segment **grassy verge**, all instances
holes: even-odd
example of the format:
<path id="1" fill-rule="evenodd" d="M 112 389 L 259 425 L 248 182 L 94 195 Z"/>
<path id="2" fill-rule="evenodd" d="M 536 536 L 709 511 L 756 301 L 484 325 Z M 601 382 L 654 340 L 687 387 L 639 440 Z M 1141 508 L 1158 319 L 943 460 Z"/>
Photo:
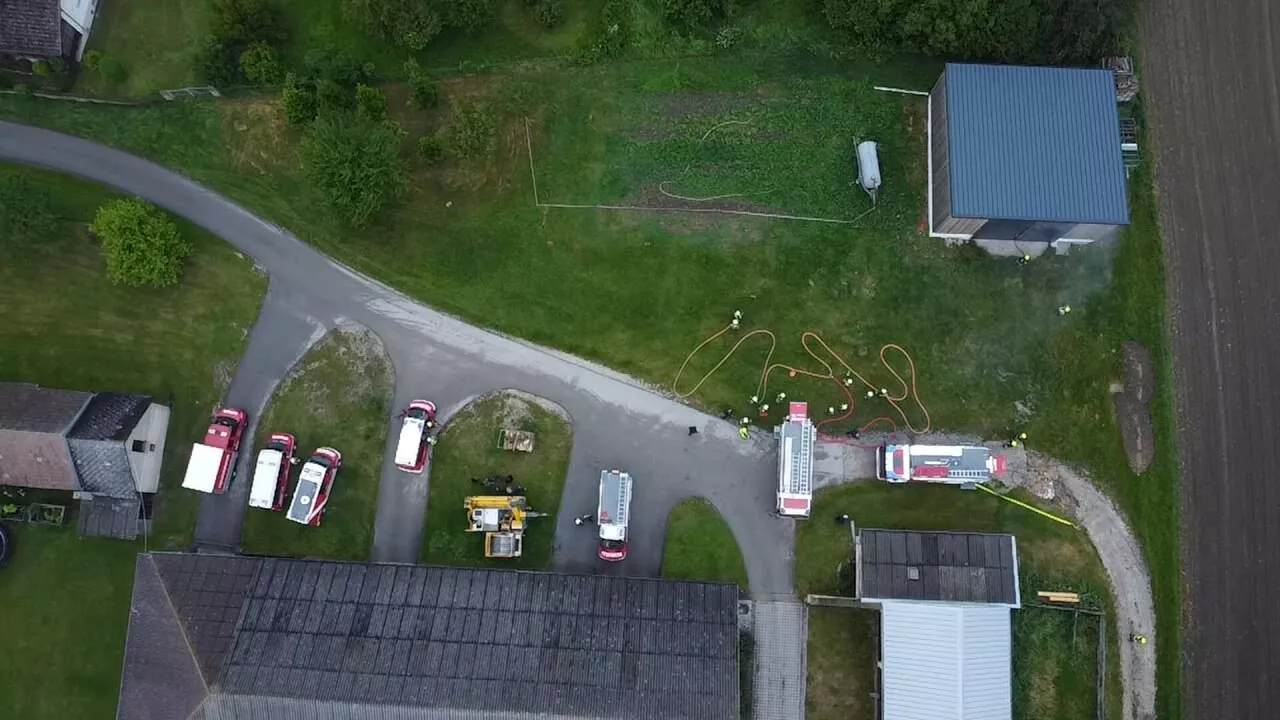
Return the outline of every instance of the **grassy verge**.
<path id="1" fill-rule="evenodd" d="M 434 564 L 537 569 L 547 569 L 552 557 L 555 519 L 565 482 L 572 443 L 572 428 L 564 418 L 518 396 L 501 394 L 478 400 L 448 421 L 430 460 L 428 508 L 421 557 L 422 562 Z M 471 478 L 484 478 L 496 474 L 513 475 L 516 482 L 526 488 L 530 508 L 547 515 L 530 521 L 520 559 L 485 559 L 482 534 L 466 533 L 467 521 L 463 507 L 465 497 L 486 493 L 482 487 L 471 482 Z M 531 454 L 497 449 L 498 432 L 503 428 L 529 431 L 535 433 L 535 450 Z"/>
<path id="2" fill-rule="evenodd" d="M 174 0 L 158 3 L 141 0 L 116 0 L 100 3 L 88 47 L 120 62 L 127 74 L 123 82 L 112 84 L 99 72 L 82 70 L 77 80 L 77 90 L 91 94 L 136 97 L 152 94 L 160 90 L 181 88 L 197 84 L 195 65 L 212 16 L 211 3 L 206 0 Z"/>
<path id="3" fill-rule="evenodd" d="M 699 497 L 681 501 L 672 511 L 668 519 L 661 570 L 663 577 L 679 579 L 735 583 L 745 590 L 748 586 L 748 578 L 742 555 L 730 528 L 713 506 Z"/>
<path id="4" fill-rule="evenodd" d="M 878 653 L 877 638 L 879 618 L 875 611 L 822 607 L 811 607 L 808 616 L 808 673 L 806 699 L 806 720 L 875 720 L 875 708 L 871 695 L 874 690 L 874 663 Z"/>
<path id="5" fill-rule="evenodd" d="M 182 231 L 195 247 L 179 285 L 161 290 L 128 288 L 109 284 L 100 245 L 86 230 L 96 208 L 116 195 L 102 188 L 63 176 L 0 165 L 0 177 L 23 171 L 51 197 L 59 221 L 52 234 L 35 243 L 0 242 L 0 378 L 70 389 L 147 393 L 172 408 L 160 494 L 156 501 L 153 547 L 180 550 L 189 546 L 199 495 L 178 488 L 192 440 L 201 437 L 210 412 L 227 387 L 265 292 L 265 279 L 223 242 L 180 220 Z"/>
<path id="6" fill-rule="evenodd" d="M 1100 560 L 1083 532 L 1060 525 L 984 493 L 966 492 L 944 486 L 892 486 L 884 484 L 860 484 L 825 490 L 817 495 L 814 517 L 821 518 L 847 513 L 859 526 L 900 529 L 1005 532 L 1017 536 L 1023 598 L 1033 598 L 1037 590 L 1068 590 L 1082 593 L 1087 604 L 1111 611 L 1111 596 Z M 1014 713 L 1016 718 L 1093 718 L 1095 703 L 1097 624 L 1093 618 L 1082 617 L 1073 643 L 1071 615 L 1050 610 L 1024 609 L 1014 615 Z M 816 633 L 811 626 L 809 653 L 810 712 L 816 717 L 842 717 L 845 709 L 867 716 L 869 699 L 862 695 L 855 703 L 834 690 L 851 684 L 871 690 L 871 669 L 876 648 L 863 629 L 865 614 L 823 609 Z M 795 575 L 798 593 L 850 594 L 851 547 L 848 526 L 813 520 L 798 527 Z M 1111 716 L 1119 717 L 1121 698 L 1118 663 L 1109 663 L 1107 703 Z M 834 615 L 853 625 L 846 642 L 832 640 Z M 1111 631 L 1109 655 L 1116 658 L 1116 637 Z"/>
<path id="7" fill-rule="evenodd" d="M 14 545 L 9 564 L 0 573 L 0 607 L 4 608 L 4 632 L 0 642 L 0 686 L 5 688 L 5 717 L 43 719 L 114 717 L 127 627 L 135 558 L 142 544 L 77 536 L 74 528 L 8 525 Z"/>
<path id="8" fill-rule="evenodd" d="M 306 355 L 295 372 L 275 394 L 259 427 L 259 446 L 272 431 L 294 433 L 303 463 L 316 447 L 331 446 L 342 452 L 343 464 L 337 475 L 320 528 L 290 522 L 283 513 L 251 508 L 245 520 L 242 545 L 245 552 L 267 554 L 367 561 L 371 547 L 387 422 L 390 415 L 391 366 L 378 340 L 366 331 L 334 331 Z M 290 488 L 290 500 L 296 479 L 296 470 Z"/>

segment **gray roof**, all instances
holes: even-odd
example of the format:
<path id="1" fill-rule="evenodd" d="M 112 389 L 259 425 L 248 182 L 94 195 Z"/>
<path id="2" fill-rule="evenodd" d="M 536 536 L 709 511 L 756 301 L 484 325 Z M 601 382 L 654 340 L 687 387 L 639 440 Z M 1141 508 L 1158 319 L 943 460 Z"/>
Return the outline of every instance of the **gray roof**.
<path id="1" fill-rule="evenodd" d="M 127 450 L 121 441 L 106 441 L 67 439 L 67 446 L 78 477 L 81 490 L 112 498 L 129 498 L 135 496 L 137 491 Z"/>
<path id="2" fill-rule="evenodd" d="M 1129 216 L 1113 73 L 1109 70 L 954 64 L 945 66 L 946 102 L 952 213 L 954 217 L 1127 225 Z"/>
<path id="3" fill-rule="evenodd" d="M 67 435 L 70 438 L 89 440 L 108 440 L 125 441 L 144 415 L 152 402 L 150 397 L 143 395 L 104 392 L 94 394 Z"/>
<path id="4" fill-rule="evenodd" d="M 0 382 L 0 430 L 23 431 L 61 435 L 68 431 L 92 397 L 92 393 L 46 388 L 27 383 Z"/>
<path id="5" fill-rule="evenodd" d="M 1002 606 L 950 605 L 904 601 L 886 601 L 882 607 L 881 644 L 881 699 L 883 720 L 1009 720 L 1012 716 L 1012 647 L 1011 610 Z"/>
<path id="6" fill-rule="evenodd" d="M 509 571 L 346 563 L 268 558 L 149 554 L 184 626 L 211 694 L 194 717 L 207 719 L 320 717 L 367 718 L 501 718 L 529 712 L 547 717 L 672 718 L 733 719 L 738 715 L 737 590 L 733 585 Z M 162 712 L 135 689 L 146 684 L 146 668 L 153 663 L 143 637 L 149 632 L 134 621 L 127 644 L 119 719 L 188 717 L 182 712 Z"/>
<path id="7" fill-rule="evenodd" d="M 23 56 L 54 57 L 63 54 L 59 0 L 0 0 L 0 52 Z"/>
<path id="8" fill-rule="evenodd" d="M 140 504 L 136 497 L 130 499 L 100 498 L 80 501 L 77 513 L 78 534 L 83 537 L 104 537 L 131 540 L 137 537 L 138 529 Z"/>
<path id="9" fill-rule="evenodd" d="M 1020 605 L 1017 572 L 1016 544 L 1013 535 L 974 533 L 924 532 L 865 529 L 859 532 L 858 562 L 859 596 L 865 598 L 984 603 Z"/>

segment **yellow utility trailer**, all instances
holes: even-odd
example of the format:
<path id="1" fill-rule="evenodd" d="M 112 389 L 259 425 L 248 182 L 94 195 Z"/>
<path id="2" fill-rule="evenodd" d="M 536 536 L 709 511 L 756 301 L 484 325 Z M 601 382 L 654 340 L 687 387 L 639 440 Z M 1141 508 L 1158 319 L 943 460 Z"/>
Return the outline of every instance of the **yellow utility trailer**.
<path id="1" fill-rule="evenodd" d="M 502 558 L 521 557 L 523 534 L 529 520 L 543 515 L 528 509 L 525 496 L 473 496 L 465 498 L 464 505 L 468 515 L 467 532 L 484 532 L 485 556 L 489 558 Z"/>

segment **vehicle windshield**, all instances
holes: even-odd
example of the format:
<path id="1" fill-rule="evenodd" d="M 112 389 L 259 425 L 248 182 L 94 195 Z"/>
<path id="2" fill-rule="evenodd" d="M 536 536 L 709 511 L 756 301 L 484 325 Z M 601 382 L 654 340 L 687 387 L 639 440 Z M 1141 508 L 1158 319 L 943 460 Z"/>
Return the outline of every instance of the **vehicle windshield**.
<path id="1" fill-rule="evenodd" d="M 215 417 L 213 424 L 225 426 L 232 429 L 236 428 L 238 424 L 237 421 L 231 418 L 223 416 Z"/>
<path id="2" fill-rule="evenodd" d="M 426 416 L 426 411 L 420 408 L 410 408 L 406 414 L 407 418 L 422 420 L 425 420 Z"/>
<path id="3" fill-rule="evenodd" d="M 331 466 L 331 460 L 327 456 L 321 455 L 316 455 L 311 458 L 309 462 L 314 463 L 322 467 L 327 468 Z"/>
<path id="4" fill-rule="evenodd" d="M 600 543 L 600 547 L 609 550 L 619 550 L 624 549 L 626 545 L 625 541 L 619 540 L 612 540 L 602 539 Z"/>
<path id="5" fill-rule="evenodd" d="M 287 446 L 283 443 L 279 441 L 272 441 L 264 444 L 264 449 L 275 450 L 283 453 L 287 451 Z"/>

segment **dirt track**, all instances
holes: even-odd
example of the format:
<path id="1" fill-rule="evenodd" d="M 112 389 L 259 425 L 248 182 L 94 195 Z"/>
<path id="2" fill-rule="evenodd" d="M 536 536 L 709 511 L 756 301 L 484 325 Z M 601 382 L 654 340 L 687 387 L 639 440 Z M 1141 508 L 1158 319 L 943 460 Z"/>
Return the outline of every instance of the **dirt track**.
<path id="1" fill-rule="evenodd" d="M 1186 718 L 1242 719 L 1276 718 L 1280 703 L 1280 617 L 1275 601 L 1280 595 L 1280 186 L 1280 6 L 1272 0 L 1151 0 L 1145 3 L 1143 86 L 1157 150 L 1157 190 L 1167 259 L 1177 381 L 1182 505 L 1184 705 Z"/>

